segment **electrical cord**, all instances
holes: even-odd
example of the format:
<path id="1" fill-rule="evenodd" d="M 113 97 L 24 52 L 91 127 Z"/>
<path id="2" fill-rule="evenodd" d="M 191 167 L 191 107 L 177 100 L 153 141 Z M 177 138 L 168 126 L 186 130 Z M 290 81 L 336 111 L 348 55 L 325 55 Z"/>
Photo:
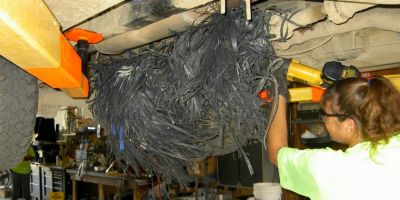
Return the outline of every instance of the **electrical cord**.
<path id="1" fill-rule="evenodd" d="M 278 59 L 276 59 L 275 62 L 273 62 L 270 69 L 272 69 L 269 74 L 270 74 L 266 79 L 270 80 L 273 84 L 273 90 L 275 95 L 273 96 L 272 105 L 270 110 L 269 119 L 265 133 L 263 137 L 263 145 L 265 150 L 267 150 L 267 143 L 266 141 L 267 137 L 272 121 L 272 119 L 274 119 L 277 109 L 279 101 L 278 91 L 278 87 L 279 87 L 276 79 L 272 74 L 281 67 L 282 67 L 283 62 L 281 58 L 280 61 L 281 59 L 280 65 L 276 65 L 276 67 L 272 68 L 273 65 L 277 63 Z"/>
<path id="2" fill-rule="evenodd" d="M 82 161 L 79 165 L 77 172 L 77 174 L 75 176 L 76 180 L 80 181 L 80 179 L 81 181 L 83 177 L 86 172 L 86 161 Z"/>
<path id="3" fill-rule="evenodd" d="M 290 19 L 294 16 L 294 15 L 300 11 L 300 10 L 290 13 L 282 10 L 276 7 L 272 7 L 269 9 L 267 9 L 263 12 L 266 12 L 270 14 L 270 15 L 274 15 L 278 16 L 282 19 L 280 28 L 279 33 L 280 33 L 280 37 L 278 41 L 282 42 L 286 42 L 288 38 L 287 39 L 288 32 L 287 28 L 285 30 L 285 27 L 288 27 L 287 24 L 288 23 L 289 23 L 300 28 L 309 27 L 311 26 L 309 25 L 302 25 L 297 23 Z"/>
<path id="4" fill-rule="evenodd" d="M 279 56 L 291 56 L 300 54 L 308 52 L 313 50 L 325 44 L 331 40 L 335 35 L 334 33 L 333 35 L 332 35 L 328 37 L 324 40 L 318 44 L 314 46 L 304 50 L 296 52 L 285 53 L 281 54 L 280 52 Z"/>

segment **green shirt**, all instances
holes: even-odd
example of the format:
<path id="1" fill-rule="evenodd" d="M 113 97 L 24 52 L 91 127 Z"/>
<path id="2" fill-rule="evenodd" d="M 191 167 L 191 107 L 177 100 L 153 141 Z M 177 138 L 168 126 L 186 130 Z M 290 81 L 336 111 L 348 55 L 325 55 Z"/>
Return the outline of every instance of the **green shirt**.
<path id="1" fill-rule="evenodd" d="M 30 165 L 31 161 L 23 161 L 19 163 L 11 169 L 14 172 L 20 174 L 29 174 L 31 173 L 31 169 Z M 32 147 L 30 146 L 27 152 L 26 156 L 33 157 L 35 157 L 35 153 Z"/>
<path id="2" fill-rule="evenodd" d="M 344 151 L 327 148 L 323 149 L 315 149 L 301 150 L 285 147 L 280 150 L 278 154 L 278 165 L 280 180 L 282 187 L 308 197 L 314 200 L 375 200 L 379 199 L 390 200 L 400 199 L 400 191 L 399 187 L 400 181 L 400 135 L 392 137 L 387 144 L 382 144 L 378 146 L 378 150 L 372 160 L 370 154 L 370 143 L 366 141 Z"/>

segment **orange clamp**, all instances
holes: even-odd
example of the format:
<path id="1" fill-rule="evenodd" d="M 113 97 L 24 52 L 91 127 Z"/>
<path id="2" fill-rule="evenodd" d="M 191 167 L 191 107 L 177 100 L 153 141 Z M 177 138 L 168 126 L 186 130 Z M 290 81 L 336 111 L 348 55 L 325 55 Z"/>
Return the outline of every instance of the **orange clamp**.
<path id="1" fill-rule="evenodd" d="M 78 28 L 74 28 L 64 33 L 65 37 L 69 40 L 75 41 L 76 42 L 80 40 L 85 40 L 90 44 L 95 44 L 103 40 L 103 36 L 100 34 L 90 31 Z"/>

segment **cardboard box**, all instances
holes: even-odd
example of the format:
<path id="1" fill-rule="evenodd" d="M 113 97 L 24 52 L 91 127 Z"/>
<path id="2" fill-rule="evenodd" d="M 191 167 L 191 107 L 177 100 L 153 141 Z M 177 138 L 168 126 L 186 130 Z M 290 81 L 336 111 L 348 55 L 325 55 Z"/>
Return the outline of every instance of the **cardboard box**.
<path id="1" fill-rule="evenodd" d="M 8 188 L 1 187 L 0 190 L 0 198 L 10 198 L 11 196 L 11 190 L 12 189 Z"/>
<path id="2" fill-rule="evenodd" d="M 64 192 L 50 192 L 49 195 L 49 200 L 63 200 L 65 199 L 65 195 Z"/>
<path id="3" fill-rule="evenodd" d="M 213 176 L 216 174 L 217 162 L 217 157 L 213 156 L 214 157 L 208 157 L 206 163 L 204 159 L 203 160 L 195 162 L 188 162 L 186 166 L 187 166 L 187 171 L 189 176 L 200 177 L 204 177 L 205 175 L 205 165 L 207 162 L 207 168 L 208 176 Z"/>

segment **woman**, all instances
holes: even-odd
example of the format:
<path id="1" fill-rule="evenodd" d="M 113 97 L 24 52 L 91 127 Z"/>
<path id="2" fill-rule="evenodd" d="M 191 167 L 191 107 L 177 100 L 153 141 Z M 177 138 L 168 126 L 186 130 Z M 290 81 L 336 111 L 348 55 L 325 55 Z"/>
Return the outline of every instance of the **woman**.
<path id="1" fill-rule="evenodd" d="M 268 154 L 271 160 L 278 168 L 282 187 L 311 198 L 313 200 L 333 200 L 400 199 L 400 134 L 400 95 L 390 81 L 382 77 L 376 77 L 369 80 L 361 78 L 351 78 L 342 80 L 333 85 L 326 90 L 321 102 L 321 115 L 327 130 L 334 141 L 350 146 L 346 151 L 334 150 L 329 148 L 300 150 L 287 147 L 287 126 L 281 124 L 287 124 L 286 115 L 286 101 L 283 96 L 279 96 L 278 109 L 268 134 Z"/>

